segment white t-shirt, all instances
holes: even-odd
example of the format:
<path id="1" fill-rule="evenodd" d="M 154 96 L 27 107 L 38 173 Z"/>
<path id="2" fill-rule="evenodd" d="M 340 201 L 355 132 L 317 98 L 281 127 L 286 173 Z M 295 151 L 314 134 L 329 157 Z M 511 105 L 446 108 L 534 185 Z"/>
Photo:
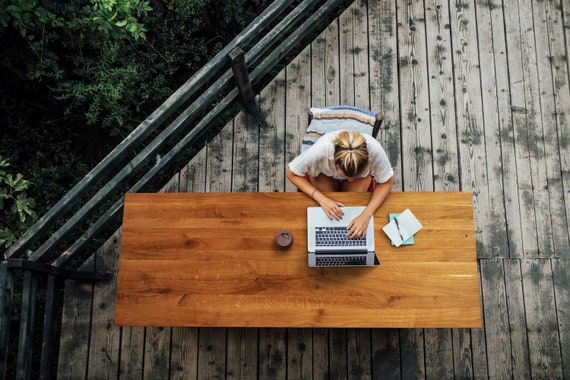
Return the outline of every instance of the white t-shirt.
<path id="1" fill-rule="evenodd" d="M 334 141 L 341 130 L 330 132 L 325 134 L 316 141 L 314 145 L 291 161 L 289 165 L 290 170 L 295 174 L 299 176 L 303 176 L 307 173 L 314 177 L 323 174 L 336 179 L 342 179 L 334 164 Z M 370 164 L 368 168 L 362 175 L 362 178 L 372 174 L 378 183 L 383 183 L 393 177 L 394 173 L 387 156 L 380 144 L 373 136 L 362 133 L 366 141 Z"/>

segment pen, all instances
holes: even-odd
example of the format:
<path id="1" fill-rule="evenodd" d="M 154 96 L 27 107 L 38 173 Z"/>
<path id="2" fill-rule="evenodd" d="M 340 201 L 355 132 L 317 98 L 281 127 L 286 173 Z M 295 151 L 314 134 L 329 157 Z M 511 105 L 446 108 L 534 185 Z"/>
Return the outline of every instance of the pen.
<path id="1" fill-rule="evenodd" d="M 399 223 L 397 218 L 398 217 L 394 218 L 394 222 L 395 221 L 398 233 L 403 243 L 404 241 L 404 239 L 401 232 Z"/>

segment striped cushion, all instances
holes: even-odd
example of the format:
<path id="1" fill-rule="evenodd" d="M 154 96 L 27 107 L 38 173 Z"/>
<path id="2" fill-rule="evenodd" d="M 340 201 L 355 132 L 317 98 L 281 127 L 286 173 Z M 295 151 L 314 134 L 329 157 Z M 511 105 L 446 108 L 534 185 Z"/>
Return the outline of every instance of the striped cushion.
<path id="1" fill-rule="evenodd" d="M 307 129 L 302 141 L 301 154 L 311 146 L 325 133 L 338 130 L 356 130 L 363 133 L 372 134 L 377 115 L 371 111 L 353 106 L 331 106 L 327 107 L 311 107 L 310 111 L 313 117 Z"/>

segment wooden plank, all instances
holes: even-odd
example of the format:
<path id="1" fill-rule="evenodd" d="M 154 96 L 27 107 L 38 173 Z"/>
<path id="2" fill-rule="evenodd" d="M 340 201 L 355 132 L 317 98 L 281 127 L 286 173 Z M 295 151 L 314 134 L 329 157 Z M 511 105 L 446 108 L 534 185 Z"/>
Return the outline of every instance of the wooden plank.
<path id="1" fill-rule="evenodd" d="M 197 369 L 198 379 L 224 379 L 226 372 L 226 341 L 227 329 L 223 328 L 199 328 L 199 339 L 198 354 Z"/>
<path id="2" fill-rule="evenodd" d="M 288 329 L 287 354 L 287 373 L 289 378 L 296 379 L 309 379 L 313 378 L 313 354 L 314 350 L 312 338 L 314 329 L 306 329 L 293 328 Z"/>
<path id="3" fill-rule="evenodd" d="M 354 68 L 353 72 L 354 80 L 354 100 L 353 104 L 358 107 L 370 109 L 371 105 L 370 96 L 370 80 L 369 76 L 370 69 L 368 55 L 369 47 L 367 15 L 367 0 L 356 0 L 353 12 L 352 20 L 353 38 L 353 56 Z"/>
<path id="4" fill-rule="evenodd" d="M 340 380 L 348 378 L 347 347 L 347 329 L 341 328 L 339 329 L 330 329 L 329 334 L 328 348 L 329 356 L 329 377 L 327 378 Z"/>
<path id="5" fill-rule="evenodd" d="M 287 379 L 287 365 L 286 361 L 287 347 L 287 330 L 283 328 L 265 328 L 259 330 L 259 357 L 258 359 L 259 377 L 270 379 Z"/>
<path id="6" fill-rule="evenodd" d="M 538 245 L 536 233 L 536 219 L 534 211 L 534 197 L 532 190 L 530 154 L 528 138 L 528 113 L 525 90 L 527 77 L 524 68 L 529 66 L 522 61 L 528 61 L 526 45 L 528 36 L 524 36 L 524 30 L 528 27 L 520 23 L 520 11 L 516 2 L 506 2 L 503 4 L 505 17 L 505 26 L 507 41 L 508 72 L 510 81 L 511 108 L 511 115 L 513 122 L 513 133 L 515 148 L 516 171 L 521 174 L 517 176 L 517 194 L 506 194 L 506 198 L 517 196 L 520 209 L 520 220 L 522 231 L 522 238 L 517 249 L 518 257 L 536 257 L 538 253 Z"/>
<path id="7" fill-rule="evenodd" d="M 169 350 L 170 356 L 170 378 L 175 379 L 197 379 L 197 374 L 198 348 L 198 328 L 186 327 L 188 328 L 172 328 L 171 346 Z"/>
<path id="8" fill-rule="evenodd" d="M 371 329 L 347 329 L 347 378 L 360 379 L 372 379 L 372 354 Z"/>
<path id="9" fill-rule="evenodd" d="M 400 346 L 401 368 L 401 375 L 403 379 L 412 379 L 425 378 L 426 374 L 425 363 L 425 350 L 424 329 L 400 329 Z"/>
<path id="10" fill-rule="evenodd" d="M 329 364 L 329 335 L 332 330 L 330 329 L 317 329 L 313 329 L 313 355 L 312 359 L 313 373 L 313 379 L 327 379 L 330 377 Z"/>
<path id="11" fill-rule="evenodd" d="M 180 192 L 205 192 L 206 186 L 206 149 L 201 149 L 190 162 L 190 163 L 183 168 L 180 174 Z"/>
<path id="12" fill-rule="evenodd" d="M 339 22 L 337 18 L 329 25 L 327 27 L 325 31 L 325 39 L 326 43 L 325 48 L 324 71 L 325 89 L 325 103 L 320 105 L 331 105 L 340 104 L 341 100 L 340 89 L 340 84 L 341 80 L 339 72 L 340 71 L 339 56 L 340 52 L 339 39 Z"/>
<path id="13" fill-rule="evenodd" d="M 549 259 L 524 259 L 522 263 L 522 271 L 525 307 L 529 348 L 529 354 L 531 374 L 532 378 L 559 379 L 563 378 L 559 327 L 557 322 L 551 263 Z"/>
<path id="14" fill-rule="evenodd" d="M 489 252 L 489 248 L 492 244 L 491 229 L 485 228 L 492 217 L 486 151 L 486 139 L 482 113 L 480 65 L 477 43 L 477 24 L 475 10 L 469 1 L 464 0 L 456 2 L 450 13 L 452 32 L 454 39 L 454 55 L 456 99 L 457 109 L 457 125 L 459 142 L 461 189 L 473 191 L 474 197 L 474 210 L 479 258 L 492 256 Z"/>
<path id="15" fill-rule="evenodd" d="M 14 271 L 8 268 L 7 261 L 3 260 L 0 263 L 0 376 L 5 376 L 6 372 L 8 354 L 10 343 L 10 324 L 12 313 L 13 297 L 15 281 L 14 280 Z"/>
<path id="16" fill-rule="evenodd" d="M 503 184 L 503 170 L 511 170 L 511 168 L 503 169 L 502 161 L 503 157 L 501 135 L 504 121 L 499 118 L 499 107 L 503 107 L 508 111 L 508 99 L 501 93 L 501 89 L 508 88 L 505 57 L 505 46 L 504 29 L 498 25 L 493 25 L 492 12 L 502 12 L 501 7 L 481 1 L 475 8 L 478 44 L 478 58 L 483 69 L 479 71 L 481 87 L 480 87 L 482 114 L 480 119 L 483 126 L 483 131 L 487 184 L 478 187 L 483 191 L 487 192 L 486 201 L 488 210 L 481 216 L 490 218 L 493 222 L 495 227 L 482 234 L 481 247 L 479 257 L 503 257 L 509 255 L 508 244 L 508 225 L 504 203 Z M 504 157 L 508 162 L 512 157 Z M 498 80 L 500 85 L 505 87 L 498 87 Z M 473 42 L 468 44 L 473 47 Z"/>
<path id="17" fill-rule="evenodd" d="M 20 319 L 17 360 L 16 373 L 16 378 L 25 379 L 29 378 L 31 374 L 33 343 L 32 341 L 35 321 L 36 305 L 36 297 L 38 282 L 38 275 L 34 273 L 27 271 L 24 275 L 22 290 L 21 312 Z"/>
<path id="18" fill-rule="evenodd" d="M 479 348 L 484 346 L 485 337 L 483 329 L 452 329 L 453 341 L 453 346 L 454 368 L 455 378 L 462 378 L 466 379 L 473 378 L 484 378 L 486 374 L 486 350 Z"/>
<path id="19" fill-rule="evenodd" d="M 566 45 L 565 47 L 561 38 L 556 38 L 553 49 L 555 52 L 553 64 L 553 71 L 555 87 L 555 103 L 557 122 L 557 128 L 558 142 L 561 162 L 562 182 L 563 190 L 566 195 L 570 192 L 570 115 L 570 62 L 569 58 L 570 46 L 570 7 L 566 6 L 562 7 L 563 13 L 561 23 L 564 27 Z M 570 235 L 570 220 L 568 220 L 570 213 L 570 201 L 566 197 L 565 199 L 567 226 Z M 557 249 L 557 253 L 562 257 L 566 258 L 570 258 L 570 252 L 564 253 Z M 552 33 L 561 35 L 559 27 L 554 28 Z"/>
<path id="20" fill-rule="evenodd" d="M 368 52 L 370 72 L 370 92 L 371 110 L 384 113 L 385 117 L 382 127 L 377 137 L 381 142 L 395 171 L 393 189 L 402 191 L 403 187 L 402 181 L 401 148 L 401 118 L 399 105 L 398 66 L 398 44 L 397 40 L 396 1 L 370 1 L 368 4 L 369 48 Z"/>
<path id="21" fill-rule="evenodd" d="M 160 327 L 147 327 L 145 331 L 145 338 L 143 358 L 144 367 L 143 370 L 143 378 L 150 378 L 148 379 L 158 378 L 169 372 L 170 366 L 170 354 L 171 328 L 158 326 Z"/>
<path id="22" fill-rule="evenodd" d="M 231 192 L 253 192 L 258 190 L 259 170 L 259 142 L 260 129 L 253 118 L 245 112 L 240 112 L 234 119 L 233 147 L 232 160 L 232 169 Z"/>
<path id="23" fill-rule="evenodd" d="M 517 183 L 517 172 L 513 131 L 514 127 L 511 115 L 511 103 L 504 17 L 502 6 L 496 6 L 485 1 L 479 1 L 476 7 L 478 32 L 479 54 L 482 67 L 488 68 L 481 71 L 481 85 L 484 128 L 485 126 L 487 172 L 489 176 L 491 218 L 496 222 L 489 236 L 490 240 L 484 242 L 484 255 L 490 257 L 517 257 L 522 253 L 517 250 L 517 245 L 522 239 L 521 220 Z"/>
<path id="24" fill-rule="evenodd" d="M 432 151 L 430 130 L 429 99 L 428 87 L 429 83 L 427 69 L 425 23 L 423 1 L 414 0 L 408 2 L 397 8 L 398 30 L 400 59 L 399 57 L 400 77 L 400 100 L 402 115 L 403 187 L 404 191 L 426 191 L 433 190 Z"/>
<path id="25" fill-rule="evenodd" d="M 113 276 L 112 280 L 94 283 L 93 300 L 93 306 L 91 322 L 91 338 L 89 344 L 89 350 L 87 376 L 93 378 L 102 378 L 115 377 L 119 371 L 121 334 L 120 327 L 115 325 L 114 318 L 116 295 L 117 277 Z M 116 231 L 96 253 L 95 262 L 95 270 L 102 271 L 110 271 L 116 273 L 119 257 L 114 253 L 119 251 L 121 238 L 120 231 Z"/>
<path id="26" fill-rule="evenodd" d="M 521 263 L 519 259 L 509 259 L 504 261 L 505 277 L 505 285 L 507 300 L 507 306 L 509 313 L 510 340 L 511 342 L 511 364 L 514 378 L 522 379 L 531 377 L 529 360 L 529 342 L 527 336 L 527 325 L 525 317 L 525 302 L 523 290 L 523 274 L 521 270 Z"/>
<path id="27" fill-rule="evenodd" d="M 570 363 L 570 259 L 557 259 L 552 261 L 554 288 L 554 293 L 557 311 L 558 328 L 560 339 L 563 368 L 562 378 L 570 378 L 570 366 L 567 364 Z"/>
<path id="28" fill-rule="evenodd" d="M 552 217 L 549 202 L 549 194 L 547 177 L 545 135 L 541 125 L 541 97 L 543 93 L 540 87 L 538 72 L 538 60 L 537 45 L 534 28 L 542 28 L 542 23 L 535 23 L 533 28 L 528 28 L 527 25 L 533 25 L 533 6 L 530 0 L 519 0 L 519 14 L 521 26 L 521 50 L 525 101 L 524 105 L 526 118 L 525 123 L 520 126 L 523 138 L 525 138 L 523 151 L 528 157 L 530 165 L 530 171 L 526 174 L 530 180 L 531 188 L 525 189 L 524 195 L 533 199 L 525 199 L 527 207 L 533 208 L 536 225 L 534 226 L 537 243 L 537 257 L 553 257 L 553 242 Z"/>
<path id="29" fill-rule="evenodd" d="M 285 134 L 286 134 L 284 155 L 286 164 L 293 160 L 300 152 L 303 136 L 308 125 L 308 110 L 310 106 L 310 85 L 311 81 L 310 62 L 311 57 L 310 47 L 307 47 L 286 67 L 286 76 L 287 82 L 285 104 L 286 102 L 285 119 Z M 285 186 L 285 191 L 297 191 L 297 189 L 290 181 L 286 181 Z"/>
<path id="30" fill-rule="evenodd" d="M 461 373 L 472 374 L 472 378 L 484 378 L 488 376 L 488 366 L 486 346 L 486 337 L 484 329 L 470 329 L 468 332 L 467 329 L 459 329 L 457 332 L 457 338 L 455 339 L 456 359 L 461 357 L 458 368 L 457 373 Z M 480 266 L 478 266 L 479 272 L 479 289 L 482 289 L 482 276 Z"/>
<path id="31" fill-rule="evenodd" d="M 355 53 L 354 46 L 354 27 L 353 23 L 355 17 L 354 13 L 357 5 L 355 0 L 338 18 L 339 32 L 339 66 L 338 70 L 340 81 L 340 104 L 355 105 L 356 90 L 355 83 L 355 66 L 354 57 Z"/>
<path id="32" fill-rule="evenodd" d="M 252 379 L 258 377 L 258 349 L 259 329 L 255 328 L 231 328 L 227 330 L 227 360 L 226 377 L 230 379 Z"/>
<path id="33" fill-rule="evenodd" d="M 121 330 L 120 366 L 119 371 L 119 377 L 122 379 L 141 379 L 143 375 L 145 333 L 146 329 L 143 327 L 122 327 Z"/>
<path id="34" fill-rule="evenodd" d="M 285 141 L 285 72 L 283 69 L 276 77 L 272 83 L 262 91 L 259 98 L 260 108 L 261 112 L 272 127 L 260 131 L 259 140 L 259 183 L 258 187 L 259 191 L 265 191 L 282 192 L 285 188 L 285 161 L 284 157 Z"/>
<path id="35" fill-rule="evenodd" d="M 325 60 L 324 62 L 326 43 L 326 29 L 311 43 L 311 68 L 310 72 L 312 72 L 310 86 L 311 91 L 310 106 L 319 106 L 326 105 L 326 95 L 324 75 L 325 71 Z"/>
<path id="36" fill-rule="evenodd" d="M 437 0 L 428 0 L 425 4 L 425 18 L 431 22 L 426 22 L 426 31 L 429 85 L 430 123 L 431 127 L 434 173 L 434 190 L 439 191 L 458 191 L 460 186 L 457 145 L 455 105 L 453 101 L 454 86 L 452 60 L 451 31 L 449 9 L 447 1 Z"/>
<path id="37" fill-rule="evenodd" d="M 59 278 L 52 276 L 47 277 L 46 295 L 42 337 L 41 355 L 39 375 L 41 380 L 51 378 L 52 376 L 52 365 L 56 353 L 53 347 L 57 347 L 57 339 L 58 327 L 61 308 L 60 301 L 60 293 L 62 289 L 63 281 Z"/>
<path id="38" fill-rule="evenodd" d="M 339 18 L 339 45 L 340 43 L 339 56 L 340 103 L 369 109 L 370 105 L 368 53 L 368 30 L 366 6 L 366 1 L 359 0 L 352 3 L 342 14 Z"/>
<path id="39" fill-rule="evenodd" d="M 339 69 L 338 24 L 338 18 L 328 26 L 311 45 L 311 64 L 312 68 L 311 85 L 312 90 L 311 95 L 311 106 L 321 106 L 338 105 L 340 101 L 340 82 L 338 73 Z"/>
<path id="40" fill-rule="evenodd" d="M 227 192 L 231 191 L 232 168 L 233 134 L 233 122 L 230 121 L 207 145 L 206 187 L 205 192 Z"/>
<path id="41" fill-rule="evenodd" d="M 373 354 L 372 361 L 372 372 L 373 378 L 380 378 L 390 380 L 400 379 L 401 375 L 400 368 L 401 368 L 400 353 L 399 330 L 395 329 L 372 329 L 371 334 L 371 341 Z"/>
<path id="42" fill-rule="evenodd" d="M 510 337 L 509 314 L 505 284 L 505 276 L 502 259 L 483 259 L 478 261 L 481 269 L 482 279 L 482 290 L 484 309 L 484 317 L 485 335 L 493 338 L 486 341 L 486 348 L 488 355 L 488 378 L 499 379 L 513 378 L 512 364 L 511 360 L 512 352 Z"/>
<path id="43" fill-rule="evenodd" d="M 91 314 L 93 294 L 93 283 L 82 283 L 71 280 L 65 281 L 63 303 L 61 322 L 61 335 L 59 344 L 58 363 L 57 373 L 59 378 L 80 378 L 86 376 L 88 365 L 89 341 L 91 333 Z M 95 268 L 95 259 L 93 254 L 82 266 L 82 270 L 93 271 Z"/>
<path id="44" fill-rule="evenodd" d="M 570 126 L 566 120 L 570 113 L 570 96 L 568 82 L 567 54 L 564 44 L 561 6 L 560 1 L 544 1 L 532 3 L 534 33 L 536 42 L 536 59 L 538 79 L 538 87 L 540 91 L 540 117 L 536 127 L 543 137 L 544 148 L 544 167 L 536 169 L 543 172 L 546 177 L 546 200 L 550 218 L 550 228 L 543 227 L 540 220 L 537 227 L 542 238 L 549 241 L 544 245 L 546 250 L 541 256 L 554 257 L 570 257 L 569 225 L 568 214 L 570 203 L 565 198 L 566 190 L 570 188 L 563 180 L 564 169 L 568 169 L 568 149 L 569 142 L 563 139 L 568 137 L 568 131 Z M 539 209 L 537 213 L 542 215 L 543 211 Z M 566 148 L 559 149 L 566 144 Z M 566 175 L 567 181 L 570 176 Z"/>
<path id="45" fill-rule="evenodd" d="M 449 379 L 454 377 L 454 366 L 452 340 L 452 329 L 424 329 L 426 350 L 425 353 L 425 368 L 426 378 L 441 379 Z"/>
<path id="46" fill-rule="evenodd" d="M 570 25 L 570 8 L 565 6 L 564 6 L 562 10 L 563 12 L 563 18 L 562 22 L 564 26 L 564 30 L 565 36 L 564 40 L 566 41 L 566 47 L 565 51 L 570 53 L 570 28 L 567 27 Z M 570 81 L 570 65 L 567 70 L 568 70 L 568 81 Z M 568 61 L 567 60 L 567 65 L 569 65 Z"/>

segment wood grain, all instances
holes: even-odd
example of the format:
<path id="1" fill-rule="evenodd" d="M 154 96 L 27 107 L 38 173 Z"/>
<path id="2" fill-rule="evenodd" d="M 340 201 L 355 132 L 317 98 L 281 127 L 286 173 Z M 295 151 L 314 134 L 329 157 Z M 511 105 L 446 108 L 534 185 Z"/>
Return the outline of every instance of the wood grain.
<path id="1" fill-rule="evenodd" d="M 307 268 L 306 207 L 313 204 L 308 198 L 298 193 L 127 194 L 126 198 L 119 275 L 116 322 L 121 325 L 190 326 L 321 327 L 469 327 L 481 325 L 479 294 L 471 199 L 471 193 L 393 193 L 376 214 L 376 247 L 382 266 L 375 268 Z M 381 229 L 391 212 L 400 212 L 409 207 L 424 225 L 413 246 L 393 248 Z M 286 252 L 273 245 L 274 234 L 286 228 L 294 235 L 294 246 Z M 347 204 L 365 204 L 370 195 L 338 193 L 330 195 Z"/>

